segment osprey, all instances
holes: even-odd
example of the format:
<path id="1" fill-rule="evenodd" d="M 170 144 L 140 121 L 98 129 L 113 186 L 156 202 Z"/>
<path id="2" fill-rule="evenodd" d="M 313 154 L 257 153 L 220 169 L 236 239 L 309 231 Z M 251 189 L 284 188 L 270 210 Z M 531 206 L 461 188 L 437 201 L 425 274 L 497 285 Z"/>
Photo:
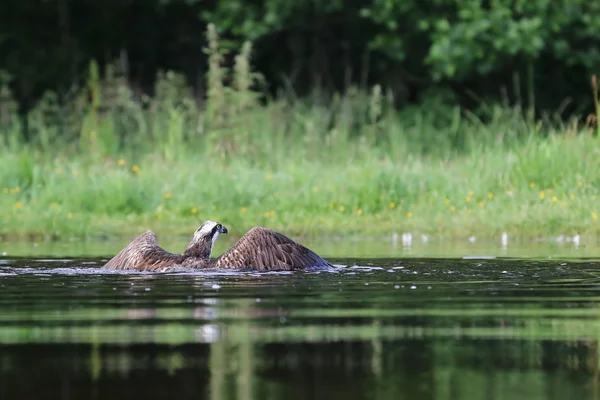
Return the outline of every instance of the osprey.
<path id="1" fill-rule="evenodd" d="M 105 264 L 103 268 L 118 270 L 162 271 L 169 267 L 178 266 L 194 269 L 247 269 L 270 270 L 295 270 L 333 266 L 312 251 L 280 233 L 261 227 L 253 227 L 227 251 L 214 260 L 210 258 L 214 244 L 219 235 L 228 233 L 227 228 L 220 223 L 210 220 L 203 223 L 195 232 L 185 252 L 181 254 L 175 254 L 168 252 L 159 246 L 155 234 L 151 231 L 147 231 L 136 238 L 127 246 Z"/>

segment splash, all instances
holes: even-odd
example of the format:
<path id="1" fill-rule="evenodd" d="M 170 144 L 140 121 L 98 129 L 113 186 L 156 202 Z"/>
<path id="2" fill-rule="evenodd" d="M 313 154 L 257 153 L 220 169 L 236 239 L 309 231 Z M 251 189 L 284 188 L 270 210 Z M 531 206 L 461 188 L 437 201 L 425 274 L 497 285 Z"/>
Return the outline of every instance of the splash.
<path id="1" fill-rule="evenodd" d="M 218 276 L 257 276 L 280 275 L 290 275 L 300 273 L 310 274 L 329 273 L 336 273 L 344 269 L 344 265 L 336 265 L 326 268 L 316 268 L 299 271 L 260 271 L 247 269 L 243 270 L 200 270 L 177 266 L 171 267 L 161 271 L 112 270 L 100 268 L 104 265 L 105 260 L 83 260 L 59 258 L 61 259 L 6 259 L 0 260 L 0 277 L 5 276 L 31 275 L 38 276 L 59 275 L 72 276 L 83 275 L 87 276 L 94 275 L 125 275 L 176 276 L 188 275 L 213 277 Z M 55 267 L 48 266 L 54 263 L 59 263 L 63 266 Z"/>

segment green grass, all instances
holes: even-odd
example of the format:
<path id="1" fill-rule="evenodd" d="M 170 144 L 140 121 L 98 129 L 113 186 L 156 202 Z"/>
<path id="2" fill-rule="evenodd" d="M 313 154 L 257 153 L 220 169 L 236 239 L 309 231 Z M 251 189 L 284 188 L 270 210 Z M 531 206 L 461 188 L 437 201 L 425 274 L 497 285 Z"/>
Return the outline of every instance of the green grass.
<path id="1" fill-rule="evenodd" d="M 194 97 L 182 77 L 173 73 L 159 74 L 153 97 L 135 95 L 125 79 L 110 65 L 101 77 L 96 65 L 91 66 L 87 87 L 61 103 L 50 92 L 28 114 L 28 139 L 22 137 L 22 122 L 10 101 L 2 102 L 0 144 L 0 237 L 26 236 L 69 237 L 133 236 L 149 228 L 160 234 L 188 235 L 205 219 L 218 219 L 238 235 L 254 225 L 263 225 L 293 235 L 359 235 L 378 236 L 404 232 L 459 236 L 494 236 L 504 231 L 522 237 L 575 233 L 597 235 L 599 227 L 600 149 L 598 136 L 573 124 L 565 125 L 553 117 L 531 122 L 521 108 L 483 104 L 474 114 L 444 104 L 439 96 L 396 113 L 388 93 L 377 86 L 368 94 L 352 88 L 344 94 L 330 99 L 315 95 L 312 101 L 292 100 L 289 93 L 273 99 L 264 97 L 258 89 L 260 81 L 249 69 L 249 44 L 236 59 L 230 87 L 224 84 L 227 74 L 214 50 L 219 47 L 213 34 L 207 100 L 202 104 Z M 6 83 L 0 90 L 4 99 L 11 99 Z"/>
<path id="2" fill-rule="evenodd" d="M 103 158 L 96 160 L 80 155 L 49 157 L 27 151 L 2 154 L 0 203 L 1 215 L 0 234 L 5 236 L 29 234 L 68 237 L 90 237 L 106 235 L 131 236 L 149 227 L 159 233 L 189 235 L 202 220 L 210 218 L 220 220 L 238 234 L 254 225 L 263 225 L 292 234 L 327 235 L 364 235 L 375 236 L 407 231 L 449 236 L 494 235 L 506 231 L 517 236 L 546 236 L 552 234 L 597 234 L 600 223 L 596 218 L 600 214 L 598 165 L 600 161 L 596 138 L 584 136 L 572 137 L 553 136 L 547 139 L 532 140 L 515 150 L 491 149 L 447 161 L 417 157 L 398 159 L 390 157 L 353 157 L 345 162 L 326 159 L 303 161 L 290 155 L 290 159 L 272 167 L 258 166 L 244 158 L 223 163 L 207 154 L 188 154 L 178 161 L 167 161 L 153 154 L 143 155 L 135 160 L 138 171 L 129 157 L 123 157 L 122 161 Z"/>

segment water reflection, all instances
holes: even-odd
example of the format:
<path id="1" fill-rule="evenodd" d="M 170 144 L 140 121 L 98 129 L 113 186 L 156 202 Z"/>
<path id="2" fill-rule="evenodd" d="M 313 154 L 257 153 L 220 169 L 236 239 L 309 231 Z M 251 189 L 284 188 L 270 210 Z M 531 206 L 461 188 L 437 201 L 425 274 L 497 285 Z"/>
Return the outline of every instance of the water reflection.
<path id="1" fill-rule="evenodd" d="M 103 274 L 79 259 L 61 263 L 29 260 L 7 262 L 0 267 L 0 327 L 0 398 L 96 399 L 132 397 L 152 398 L 263 399 L 482 399 L 552 399 L 597 397 L 600 327 L 600 280 L 596 263 L 481 259 L 445 260 L 415 259 L 339 260 L 350 266 L 334 274 Z"/>
<path id="2" fill-rule="evenodd" d="M 244 399 L 369 398 L 495 399 L 516 398 L 540 399 L 591 398 L 597 393 L 598 354 L 596 343 L 540 341 L 512 341 L 415 339 L 399 341 L 350 341 L 327 343 L 264 343 L 217 341 L 212 343 L 174 346 L 152 345 L 133 345 L 125 347 L 105 345 L 68 346 L 64 345 L 4 346 L 1 357 L 0 392 L 4 398 L 87 398 L 93 392 L 95 398 L 121 398 L 127 396 L 150 398 L 169 397 L 176 393 L 178 398 Z"/>

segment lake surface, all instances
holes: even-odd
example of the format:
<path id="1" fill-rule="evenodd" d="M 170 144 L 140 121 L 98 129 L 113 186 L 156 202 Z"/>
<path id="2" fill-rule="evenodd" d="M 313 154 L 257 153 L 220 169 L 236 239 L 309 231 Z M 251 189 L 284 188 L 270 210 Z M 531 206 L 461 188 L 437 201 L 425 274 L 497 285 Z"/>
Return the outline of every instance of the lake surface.
<path id="1" fill-rule="evenodd" d="M 496 243 L 453 243 L 406 246 L 389 243 L 315 243 L 310 246 L 341 267 L 336 272 L 308 273 L 190 272 L 170 273 L 127 273 L 97 270 L 107 258 L 126 244 L 122 243 L 62 244 L 0 243 L 0 287 L 0 399 L 116 399 L 120 398 L 237 399 L 588 399 L 600 397 L 600 261 L 600 252 L 590 241 L 586 246 L 552 242 L 532 243 L 502 247 Z M 185 245 L 185 240 L 165 247 L 172 251 Z M 350 254 L 344 258 L 329 255 Z"/>

